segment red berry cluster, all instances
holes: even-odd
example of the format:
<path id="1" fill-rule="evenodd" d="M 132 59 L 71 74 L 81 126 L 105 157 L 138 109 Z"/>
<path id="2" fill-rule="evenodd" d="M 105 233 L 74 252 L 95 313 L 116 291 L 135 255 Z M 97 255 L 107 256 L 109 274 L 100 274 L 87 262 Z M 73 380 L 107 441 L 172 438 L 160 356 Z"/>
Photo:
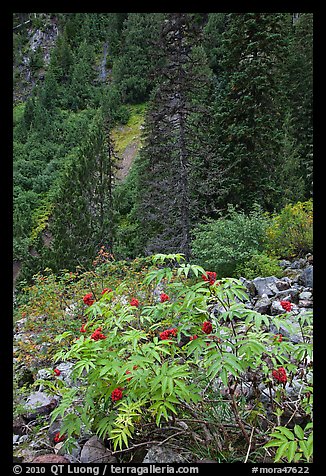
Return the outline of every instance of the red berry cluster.
<path id="1" fill-rule="evenodd" d="M 95 330 L 91 336 L 91 340 L 92 339 L 96 341 L 108 338 L 102 332 L 101 333 L 102 329 L 100 326 L 99 328 Z"/>
<path id="2" fill-rule="evenodd" d="M 272 373 L 273 377 L 278 381 L 282 383 L 286 383 L 287 381 L 287 377 L 285 369 L 283 367 L 279 367 L 277 370 L 273 370 Z"/>
<path id="3" fill-rule="evenodd" d="M 112 401 L 117 401 L 122 399 L 123 397 L 123 393 L 122 391 L 123 389 L 119 387 L 112 391 L 111 396 Z"/>
<path id="4" fill-rule="evenodd" d="M 289 301 L 283 300 L 284 301 L 280 301 L 280 304 L 285 311 L 289 312 L 291 311 L 293 306 Z"/>
<path id="5" fill-rule="evenodd" d="M 131 307 L 132 306 L 139 307 L 139 303 L 138 299 L 134 298 L 132 298 L 130 302 Z"/>
<path id="6" fill-rule="evenodd" d="M 60 432 L 59 432 L 55 434 L 54 438 L 54 442 L 57 443 L 62 441 L 65 440 L 66 436 L 65 438 L 65 435 L 60 436 Z"/>
<path id="7" fill-rule="evenodd" d="M 86 305 L 91 306 L 94 302 L 95 301 L 93 297 L 93 294 L 91 293 L 86 294 L 83 298 L 83 300 Z"/>
<path id="8" fill-rule="evenodd" d="M 213 330 L 213 328 L 211 322 L 207 321 L 205 321 L 202 326 L 202 331 L 207 334 L 210 334 Z"/>
<path id="9" fill-rule="evenodd" d="M 217 276 L 216 272 L 206 271 L 206 275 L 204 274 L 202 275 L 202 279 L 207 282 L 209 282 L 210 285 L 214 284 L 216 280 L 216 276 Z"/>
<path id="10" fill-rule="evenodd" d="M 160 339 L 162 340 L 166 340 L 170 338 L 171 336 L 175 337 L 177 334 L 177 329 L 175 328 L 171 329 L 169 329 L 164 331 L 159 334 Z"/>
<path id="11" fill-rule="evenodd" d="M 169 300 L 169 296 L 167 294 L 163 293 L 160 295 L 160 299 L 161 303 L 162 303 Z"/>

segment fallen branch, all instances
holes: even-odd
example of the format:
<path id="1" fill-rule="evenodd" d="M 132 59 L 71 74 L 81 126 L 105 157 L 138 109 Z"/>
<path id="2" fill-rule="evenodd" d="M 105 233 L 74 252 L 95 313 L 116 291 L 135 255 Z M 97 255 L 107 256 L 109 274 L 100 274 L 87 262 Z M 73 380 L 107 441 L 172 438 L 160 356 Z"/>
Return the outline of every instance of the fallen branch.
<path id="1" fill-rule="evenodd" d="M 30 18 L 29 20 L 26 21 L 20 24 L 13 27 L 13 30 L 17 29 L 24 25 L 25 25 L 31 22 Z"/>

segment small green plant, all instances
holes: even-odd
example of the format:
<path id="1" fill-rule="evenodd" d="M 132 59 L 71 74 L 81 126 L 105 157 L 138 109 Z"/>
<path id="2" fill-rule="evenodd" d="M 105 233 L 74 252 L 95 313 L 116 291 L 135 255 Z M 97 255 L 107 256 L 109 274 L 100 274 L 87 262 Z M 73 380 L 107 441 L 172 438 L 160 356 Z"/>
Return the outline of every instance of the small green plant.
<path id="1" fill-rule="evenodd" d="M 279 265 L 279 261 L 275 258 L 271 257 L 264 253 L 258 253 L 260 254 L 255 254 L 247 261 L 241 265 L 236 268 L 236 273 L 238 276 L 242 276 L 248 279 L 253 279 L 258 276 L 262 277 L 271 276 L 280 277 L 283 275 L 283 271 Z"/>
<path id="2" fill-rule="evenodd" d="M 310 423 L 305 426 L 304 430 L 300 425 L 295 425 L 293 431 L 283 426 L 277 426 L 272 433 L 268 435 L 273 438 L 263 446 L 267 448 L 273 447 L 277 448 L 274 461 L 277 462 L 284 460 L 289 463 L 294 462 L 303 461 L 310 462 L 313 452 L 313 439 L 312 424 Z"/>

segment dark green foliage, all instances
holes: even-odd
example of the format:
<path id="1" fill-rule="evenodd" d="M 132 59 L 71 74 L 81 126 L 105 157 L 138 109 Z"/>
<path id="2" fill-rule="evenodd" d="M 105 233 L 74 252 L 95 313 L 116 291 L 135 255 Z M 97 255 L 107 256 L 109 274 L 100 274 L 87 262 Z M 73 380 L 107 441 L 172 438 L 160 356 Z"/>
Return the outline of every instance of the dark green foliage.
<path id="1" fill-rule="evenodd" d="M 235 13 L 228 16 L 228 23 L 222 39 L 222 50 L 223 58 L 220 62 L 223 69 L 217 99 L 216 117 L 220 144 L 219 150 L 223 160 L 228 182 L 220 201 L 221 206 L 231 203 L 237 204 L 245 210 L 249 210 L 255 202 L 268 209 L 272 210 L 282 193 L 279 182 L 282 141 L 282 126 L 284 119 L 283 64 L 287 59 L 287 46 L 288 24 L 286 14 L 266 13 Z"/>
<path id="2" fill-rule="evenodd" d="M 312 192 L 313 147 L 313 13 L 302 13 L 294 24 L 292 28 L 289 47 L 288 72 L 287 82 L 290 111 L 292 119 L 292 134 L 298 157 L 298 162 L 305 187 L 305 193 L 304 197 L 309 198 Z"/>
<path id="3" fill-rule="evenodd" d="M 68 160 L 62 174 L 60 182 L 54 198 L 54 210 L 49 229 L 53 236 L 52 255 L 52 266 L 58 270 L 64 267 L 73 268 L 76 263 L 76 255 L 79 263 L 89 265 L 94 258 L 98 249 L 103 245 L 112 251 L 113 239 L 112 200 L 113 152 L 101 112 L 99 111 L 94 115 L 88 129 L 87 135 L 79 147 L 68 156 Z"/>
<path id="4" fill-rule="evenodd" d="M 67 34 L 65 33 L 58 37 L 55 48 L 51 55 L 51 66 L 53 69 L 55 76 L 57 80 L 63 82 L 68 80 L 73 62 L 73 54 L 67 38 Z"/>
<path id="5" fill-rule="evenodd" d="M 204 28 L 203 44 L 209 61 L 209 65 L 217 76 L 219 76 L 221 69 L 220 62 L 222 59 L 222 52 L 221 47 L 222 39 L 222 35 L 225 30 L 226 24 L 226 13 L 209 13 L 207 23 Z"/>
<path id="6" fill-rule="evenodd" d="M 27 271 L 22 270 L 21 277 L 50 263 L 49 250 L 44 248 L 42 240 L 43 226 L 48 220 L 53 228 L 55 241 L 51 259 L 55 266 L 75 266 L 77 260 L 90 263 L 98 243 L 106 243 L 119 259 L 130 258 L 153 252 L 183 252 L 190 258 L 192 245 L 191 228 L 210 219 L 229 219 L 228 203 L 235 205 L 240 212 L 250 213 L 254 203 L 271 212 L 279 210 L 287 204 L 307 200 L 312 192 L 312 47 L 313 15 L 308 13 L 298 14 L 294 22 L 290 13 L 64 13 L 44 14 L 18 13 L 13 15 L 14 28 L 14 86 L 17 90 L 14 116 L 14 258 L 31 261 Z M 106 123 L 116 127 L 127 126 L 130 103 L 142 102 L 151 98 L 144 131 L 143 149 L 125 180 L 107 191 L 111 198 L 108 215 L 97 212 L 102 199 L 96 186 L 98 159 L 105 150 Z M 50 53 L 50 63 L 43 62 L 42 45 L 33 52 L 29 49 L 30 31 L 44 30 L 54 21 L 60 32 Z M 239 245 L 237 261 L 249 272 L 272 269 L 274 265 L 265 254 L 248 246 L 249 256 Z M 62 228 L 50 211 L 55 195 L 62 218 Z M 18 90 L 28 77 L 24 64 L 29 64 L 33 85 L 29 84 L 26 93 Z M 100 130 L 90 133 L 100 108 L 104 117 L 97 123 Z M 194 242 L 195 252 L 206 253 L 204 240 L 199 247 L 197 237 Z M 36 247 L 38 256 L 29 256 L 29 252 Z M 302 246 L 307 251 L 310 234 Z M 105 61 L 105 74 L 100 70 Z M 74 249 L 75 256 L 67 250 Z"/>
<path id="7" fill-rule="evenodd" d="M 114 189 L 113 196 L 113 200 L 115 215 L 116 230 L 114 248 L 114 255 L 116 259 L 134 258 L 142 255 L 143 249 L 143 232 L 137 212 L 137 204 L 141 198 L 139 196 L 140 192 L 138 186 L 139 175 L 141 172 L 139 156 L 135 160 L 131 169 L 125 180 L 117 183 Z"/>
<path id="8" fill-rule="evenodd" d="M 75 111 L 86 108 L 90 101 L 92 93 L 92 83 L 95 77 L 93 68 L 94 60 L 94 50 L 91 44 L 87 43 L 85 39 L 80 45 L 76 53 L 74 64 L 71 72 L 70 83 L 67 93 L 67 107 Z"/>
<path id="9" fill-rule="evenodd" d="M 157 54 L 156 45 L 164 15 L 159 13 L 129 13 L 124 25 L 122 32 L 122 37 L 123 43 L 120 57 L 114 62 L 113 69 L 113 77 L 115 82 L 121 91 L 123 101 L 135 103 L 142 102 L 147 99 L 153 86 L 153 75 L 157 66 Z"/>
<path id="10" fill-rule="evenodd" d="M 254 209 L 247 216 L 244 212 L 238 211 L 231 206 L 228 208 L 228 214 L 224 217 L 207 223 L 198 225 L 193 231 L 194 237 L 192 244 L 192 253 L 194 258 L 203 266 L 207 269 L 217 272 L 219 277 L 234 276 L 237 268 L 250 260 L 251 258 L 264 250 L 264 242 L 269 221 L 267 217 L 263 215 L 259 208 Z"/>

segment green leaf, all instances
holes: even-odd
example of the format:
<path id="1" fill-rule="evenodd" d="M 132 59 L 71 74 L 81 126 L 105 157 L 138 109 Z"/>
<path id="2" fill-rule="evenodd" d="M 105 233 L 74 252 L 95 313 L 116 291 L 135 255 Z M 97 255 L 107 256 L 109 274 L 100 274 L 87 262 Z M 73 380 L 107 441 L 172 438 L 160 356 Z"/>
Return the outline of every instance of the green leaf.
<path id="1" fill-rule="evenodd" d="M 303 438 L 304 440 L 304 432 L 302 428 L 298 425 L 295 425 L 294 428 L 294 432 L 297 437 L 302 440 Z"/>
<path id="2" fill-rule="evenodd" d="M 298 443 L 297 441 L 292 441 L 289 443 L 288 454 L 288 461 L 291 462 L 293 461 L 294 457 L 295 454 L 297 449 Z"/>
<path id="3" fill-rule="evenodd" d="M 272 440 L 270 441 L 265 444 L 264 443 L 264 448 L 279 446 L 283 444 L 282 440 Z"/>
<path id="4" fill-rule="evenodd" d="M 276 438 L 281 441 L 286 442 L 288 442 L 288 438 L 286 438 L 286 436 L 281 433 L 277 432 L 273 432 L 268 435 Z"/>
<path id="5" fill-rule="evenodd" d="M 284 455 L 287 450 L 288 450 L 289 442 L 285 442 L 280 446 L 279 447 L 276 453 L 274 460 L 274 462 L 277 462 L 281 460 L 281 459 Z"/>
<path id="6" fill-rule="evenodd" d="M 294 440 L 294 434 L 290 430 L 285 427 L 277 427 L 278 430 L 282 433 L 290 440 Z"/>

